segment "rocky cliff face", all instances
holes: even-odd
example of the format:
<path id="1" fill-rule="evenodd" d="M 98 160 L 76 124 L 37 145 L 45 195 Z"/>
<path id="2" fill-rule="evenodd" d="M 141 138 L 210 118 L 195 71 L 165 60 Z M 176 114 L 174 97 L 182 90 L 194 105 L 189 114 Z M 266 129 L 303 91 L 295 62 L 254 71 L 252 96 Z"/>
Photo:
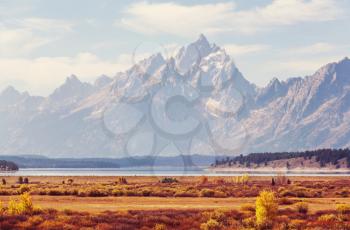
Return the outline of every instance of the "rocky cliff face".
<path id="1" fill-rule="evenodd" d="M 210 44 L 203 35 L 198 40 L 180 49 L 174 57 L 167 59 L 160 54 L 156 54 L 138 63 L 127 71 L 112 78 L 103 75 L 93 84 L 83 83 L 75 76 L 68 77 L 66 82 L 48 97 L 34 97 L 11 88 L 0 93 L 0 153 L 5 154 L 40 154 L 57 157 L 114 157 L 128 155 L 199 153 L 205 154 L 226 153 L 232 154 L 244 152 L 277 151 L 301 150 L 328 147 L 338 148 L 350 146 L 350 60 L 346 58 L 338 62 L 326 65 L 311 76 L 303 78 L 293 78 L 286 81 L 273 80 L 264 88 L 259 88 L 247 81 L 240 72 L 229 55 L 222 49 L 214 44 Z"/>

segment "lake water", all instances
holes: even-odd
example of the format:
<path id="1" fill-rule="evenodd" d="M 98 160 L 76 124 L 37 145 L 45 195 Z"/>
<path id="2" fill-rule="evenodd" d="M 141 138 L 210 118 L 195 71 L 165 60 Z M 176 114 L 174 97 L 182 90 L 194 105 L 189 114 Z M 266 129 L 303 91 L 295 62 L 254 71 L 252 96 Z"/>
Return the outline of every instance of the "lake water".
<path id="1" fill-rule="evenodd" d="M 113 169 L 89 168 L 85 169 L 79 168 L 80 169 L 62 168 L 33 168 L 21 169 L 15 172 L 2 172 L 1 175 L 16 176 L 199 176 L 203 175 L 208 176 L 235 176 L 240 175 L 248 173 L 246 172 L 218 172 L 208 171 L 203 168 L 199 168 L 187 169 L 186 172 L 183 168 L 177 167 L 159 167 L 155 168 L 147 167 L 140 167 L 136 168 L 117 168 Z M 291 176 L 350 176 L 350 173 L 286 173 L 286 175 Z M 248 172 L 249 176 L 250 175 L 255 176 L 267 176 L 276 175 L 276 172 L 266 173 L 268 172 Z"/>

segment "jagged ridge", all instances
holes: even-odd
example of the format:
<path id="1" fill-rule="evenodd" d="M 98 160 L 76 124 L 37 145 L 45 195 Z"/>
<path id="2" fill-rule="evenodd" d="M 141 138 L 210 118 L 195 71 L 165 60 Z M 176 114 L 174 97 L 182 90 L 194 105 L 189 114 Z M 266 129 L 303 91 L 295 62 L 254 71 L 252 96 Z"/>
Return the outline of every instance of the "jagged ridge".
<path id="1" fill-rule="evenodd" d="M 292 151 L 319 148 L 341 148 L 350 146 L 350 60 L 346 58 L 338 62 L 328 64 L 321 68 L 314 75 L 303 78 L 293 78 L 286 81 L 272 80 L 265 88 L 259 88 L 245 79 L 225 50 L 214 44 L 210 44 L 202 34 L 198 40 L 180 49 L 175 56 L 167 59 L 160 54 L 156 54 L 138 63 L 125 72 L 119 73 L 114 77 L 101 76 L 92 84 L 82 82 L 74 75 L 68 78 L 66 82 L 47 98 L 31 96 L 27 93 L 21 93 L 12 88 L 5 89 L 0 95 L 0 135 L 4 137 L 0 141 L 0 152 L 4 154 L 40 154 L 52 156 L 92 156 L 96 157 L 119 156 L 124 153 L 120 143 L 106 134 L 105 127 L 101 123 L 113 102 L 122 98 L 139 98 L 150 92 L 155 93 L 164 85 L 173 89 L 179 87 L 193 97 L 191 90 L 198 91 L 211 89 L 200 99 L 199 113 L 206 114 L 212 134 L 218 145 L 234 149 L 236 153 L 271 151 Z M 140 117 L 137 113 L 146 113 L 145 109 L 125 110 L 118 108 L 108 118 L 110 128 L 115 131 L 127 124 L 132 124 Z M 140 136 L 136 135 L 131 138 L 132 146 L 140 145 L 139 149 L 134 149 L 135 154 L 147 154 L 146 150 L 149 144 L 142 142 L 151 138 L 151 129 L 145 128 Z M 232 112 L 239 116 L 229 119 L 218 120 L 212 113 L 220 111 L 224 114 Z M 218 153 L 204 145 L 205 147 L 197 149 L 195 153 Z M 207 140 L 196 137 L 197 147 Z M 181 85 L 184 80 L 187 86 Z M 163 98 L 168 96 L 165 91 Z"/>

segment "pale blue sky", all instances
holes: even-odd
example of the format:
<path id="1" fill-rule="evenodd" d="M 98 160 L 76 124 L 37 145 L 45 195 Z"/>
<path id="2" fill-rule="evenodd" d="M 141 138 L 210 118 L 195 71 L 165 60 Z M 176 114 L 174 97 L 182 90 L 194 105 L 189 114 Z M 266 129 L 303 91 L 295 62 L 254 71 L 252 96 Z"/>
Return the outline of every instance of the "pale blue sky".
<path id="1" fill-rule="evenodd" d="M 346 56 L 350 56 L 350 0 L 263 0 L 207 1 L 200 0 L 184 1 L 130 1 L 102 0 L 0 0 L 0 90 L 10 84 L 21 90 L 27 90 L 33 94 L 46 95 L 63 82 L 67 75 L 76 74 L 81 80 L 92 81 L 97 75 L 106 74 L 112 76 L 117 72 L 125 69 L 132 64 L 132 54 L 136 48 L 137 57 L 142 58 L 151 53 L 166 50 L 170 56 L 176 48 L 195 40 L 200 33 L 204 33 L 208 40 L 226 48 L 235 60 L 238 67 L 248 80 L 260 86 L 265 85 L 273 77 L 284 79 L 295 76 L 302 76 L 311 74 L 324 64 L 339 60 Z"/>

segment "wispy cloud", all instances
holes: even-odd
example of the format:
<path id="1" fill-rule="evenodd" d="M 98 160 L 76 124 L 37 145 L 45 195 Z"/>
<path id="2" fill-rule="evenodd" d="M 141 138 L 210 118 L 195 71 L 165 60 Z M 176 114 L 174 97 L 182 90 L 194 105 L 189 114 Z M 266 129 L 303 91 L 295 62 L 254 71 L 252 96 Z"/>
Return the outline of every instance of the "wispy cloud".
<path id="1" fill-rule="evenodd" d="M 162 33 L 164 32 L 173 34 L 188 35 L 193 33 L 198 34 L 198 29 L 204 33 L 213 28 L 224 19 L 226 14 L 233 10 L 235 5 L 231 3 L 206 4 L 189 6 L 172 3 L 173 2 L 153 4 L 146 2 L 141 2 L 130 5 L 125 11 L 125 17 L 116 21 L 116 25 L 122 26 L 134 30 L 145 33 Z M 194 32 L 193 28 L 198 28 Z"/>
<path id="2" fill-rule="evenodd" d="M 233 56 L 233 57 L 238 56 L 246 55 L 247 54 L 259 52 L 267 50 L 269 47 L 268 45 L 260 44 L 239 45 L 237 45 L 239 44 L 227 44 L 223 46 L 227 53 Z"/>
<path id="3" fill-rule="evenodd" d="M 172 2 L 164 3 L 158 3 L 140 2 L 129 5 L 124 12 L 124 17 L 115 21 L 115 25 L 143 33 L 155 34 L 156 33 L 165 33 L 186 36 L 190 36 L 200 33 L 217 33 L 229 31 L 239 33 L 254 33 L 260 30 L 266 29 L 278 26 L 289 25 L 306 22 L 311 22 L 335 20 L 342 15 L 342 10 L 338 5 L 336 0 L 275 0 L 266 6 L 245 10 L 236 10 L 235 4 L 231 2 L 226 2 L 210 4 L 184 5 Z"/>
<path id="4" fill-rule="evenodd" d="M 274 60 L 268 61 L 262 66 L 261 64 L 261 71 L 270 73 L 270 74 L 278 77 L 283 79 L 288 78 L 294 76 L 299 76 L 303 77 L 304 76 L 311 75 L 317 71 L 321 67 L 329 63 L 339 61 L 345 57 L 341 55 L 331 55 L 333 56 L 322 57 L 314 56 L 316 57 L 294 58 L 279 60 Z M 268 66 L 274 66 L 273 70 L 269 69 L 268 70 Z"/>
<path id="5" fill-rule="evenodd" d="M 50 42 L 51 39 L 35 35 L 31 30 L 21 28 L 21 29 L 0 28 L 0 56 L 15 56 L 25 54 Z"/>
<path id="6" fill-rule="evenodd" d="M 50 31 L 48 32 L 57 31 L 65 31 L 63 32 L 71 31 L 74 25 L 74 23 L 66 20 L 61 20 L 45 18 L 29 17 L 31 18 L 27 18 L 13 21 L 20 27 L 22 27 L 27 28 L 32 30 L 43 31 Z"/>
<path id="7" fill-rule="evenodd" d="M 40 18 L 32 18 L 16 19 L 6 20 L 0 21 L 0 57 L 12 57 L 27 54 L 36 49 L 54 41 L 58 39 L 66 33 L 72 30 L 74 24 L 67 21 L 50 19 Z"/>
<path id="8" fill-rule="evenodd" d="M 301 47 L 295 47 L 289 50 L 289 53 L 294 54 L 315 54 L 328 52 L 333 51 L 337 48 L 337 46 L 333 44 L 323 42 L 319 42 L 313 44 Z"/>

